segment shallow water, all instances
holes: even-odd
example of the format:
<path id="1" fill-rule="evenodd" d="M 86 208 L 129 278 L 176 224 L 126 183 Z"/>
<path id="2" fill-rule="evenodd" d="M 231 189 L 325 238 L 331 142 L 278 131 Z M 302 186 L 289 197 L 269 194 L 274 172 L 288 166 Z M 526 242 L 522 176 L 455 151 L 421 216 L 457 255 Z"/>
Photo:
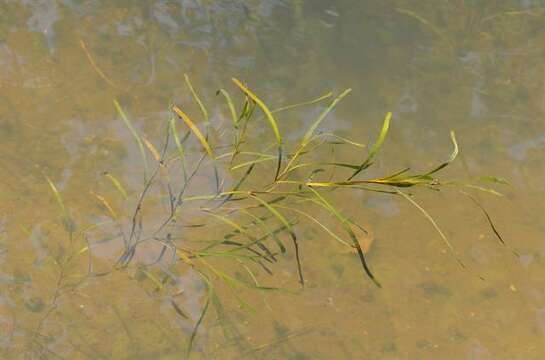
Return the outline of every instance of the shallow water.
<path id="1" fill-rule="evenodd" d="M 230 77 L 240 77 L 273 108 L 352 88 L 321 128 L 364 143 L 373 143 L 386 112 L 394 112 L 391 133 L 368 176 L 380 176 L 408 166 L 424 170 L 446 159 L 451 149 L 449 130 L 455 130 L 462 153 L 441 177 L 464 181 L 492 174 L 506 179 L 511 185 L 484 184 L 504 193 L 503 197 L 472 191 L 487 210 L 508 246 L 500 245 L 479 208 L 455 191 L 414 190 L 420 203 L 435 218 L 468 268 L 462 270 L 430 223 L 404 199 L 383 194 L 334 192 L 329 198 L 375 235 L 367 260 L 384 287 L 379 289 L 363 275 L 356 256 L 308 223 L 298 226 L 306 288 L 300 291 L 292 249 L 272 267 L 274 276 L 256 270 L 258 282 L 291 290 L 287 292 L 262 292 L 218 286 L 224 313 L 214 303 L 199 329 L 191 358 L 322 359 L 541 359 L 545 357 L 545 222 L 541 216 L 545 199 L 545 61 L 545 1 L 328 1 L 324 0 L 198 1 L 142 1 L 0 0 L 0 235 L 0 358 L 184 359 L 188 340 L 207 298 L 206 284 L 188 265 L 171 274 L 170 292 L 157 291 L 156 279 L 142 264 L 153 262 L 159 249 L 142 245 L 129 267 L 103 276 L 86 277 L 92 244 L 93 274 L 108 271 L 124 249 L 117 224 L 100 227 L 85 239 L 69 239 L 67 230 L 101 224 L 110 216 L 95 194 L 108 199 L 126 232 L 144 172 L 139 150 L 111 101 L 118 98 L 140 133 L 159 147 L 169 103 L 182 104 L 197 119 L 200 113 L 183 81 L 186 72 L 209 109 L 212 123 L 219 128 L 228 124 L 228 112 L 214 92 L 222 86 L 235 93 Z M 318 104 L 291 111 L 278 120 L 288 142 L 301 137 L 322 108 Z M 45 177 L 56 185 L 75 225 L 65 222 Z M 130 199 L 125 202 L 103 173 L 113 173 L 129 190 Z M 164 206 L 159 200 L 146 213 L 145 229 L 159 225 L 163 219 L 154 214 Z M 263 120 L 256 143 L 272 143 L 267 123 Z M 195 179 L 201 192 L 214 187 L 209 173 Z M 198 243 L 202 233 L 195 227 L 179 235 Z M 240 263 L 225 261 L 235 276 L 248 276 Z M 78 254 L 67 270 L 58 265 L 66 253 Z M 196 142 L 187 159 L 197 161 L 200 155 Z M 340 152 L 357 162 L 361 153 Z M 186 319 L 174 310 L 172 300 L 183 310 Z M 328 224 L 328 214 L 315 214 Z"/>

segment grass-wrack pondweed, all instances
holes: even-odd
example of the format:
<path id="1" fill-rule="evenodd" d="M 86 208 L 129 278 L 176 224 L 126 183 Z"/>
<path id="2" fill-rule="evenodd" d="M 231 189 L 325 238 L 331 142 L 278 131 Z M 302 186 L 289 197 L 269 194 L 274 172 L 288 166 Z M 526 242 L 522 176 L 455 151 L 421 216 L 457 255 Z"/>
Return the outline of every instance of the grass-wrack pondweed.
<path id="1" fill-rule="evenodd" d="M 173 296 L 176 271 L 194 271 L 206 285 L 206 293 L 199 316 L 193 319 L 183 305 L 168 298 L 173 310 L 181 320 L 191 322 L 193 326 L 187 345 L 188 351 L 192 350 L 197 335 L 211 309 L 222 312 L 218 292 L 222 289 L 232 294 L 242 309 L 253 310 L 240 295 L 240 289 L 267 291 L 288 291 L 284 289 L 266 285 L 267 281 L 260 276 L 275 276 L 275 269 L 293 253 L 293 275 L 303 287 L 305 283 L 305 236 L 298 231 L 301 223 L 321 229 L 339 244 L 355 251 L 365 276 L 376 286 L 381 287 L 380 273 L 375 274 L 360 245 L 357 229 L 363 229 L 353 214 L 346 215 L 335 199 L 337 192 L 377 192 L 407 200 L 429 220 L 456 261 L 463 264 L 454 247 L 428 212 L 416 202 L 416 195 L 407 191 L 416 188 L 446 191 L 464 189 L 474 191 L 495 192 L 479 184 L 440 179 L 441 172 L 455 160 L 459 150 L 455 135 L 451 133 L 452 151 L 447 160 L 425 171 L 395 170 L 380 176 L 365 176 L 385 144 L 390 128 L 396 122 L 392 113 L 386 112 L 378 138 L 369 148 L 358 141 L 318 130 L 329 115 L 352 90 L 347 89 L 334 96 L 328 93 L 311 100 L 271 110 L 259 96 L 240 80 L 233 79 L 237 93 L 222 89 L 217 93 L 229 120 L 218 125 L 186 75 L 186 83 L 204 118 L 199 123 L 182 104 L 171 104 L 169 117 L 162 122 L 165 133 L 161 146 L 156 145 L 131 122 L 121 104 L 114 100 L 115 107 L 136 143 L 142 162 L 143 185 L 136 189 L 129 188 L 124 179 L 113 176 L 114 171 L 104 173 L 109 189 L 120 195 L 125 210 L 110 196 L 106 197 L 104 192 L 92 190 L 91 194 L 102 207 L 117 232 L 113 238 L 123 240 L 124 250 L 109 271 L 93 273 L 93 248 L 101 244 L 89 243 L 83 231 L 75 233 L 73 225 L 69 227 L 74 242 L 81 240 L 81 246 L 74 246 L 71 257 L 86 256 L 89 260 L 89 270 L 86 276 L 102 276 L 132 265 L 142 244 L 156 243 L 160 249 L 154 261 L 139 266 L 139 273 L 151 283 L 152 292 Z M 319 103 L 329 98 L 333 99 L 324 107 L 299 139 L 286 140 L 280 129 L 280 118 L 286 111 Z M 47 178 L 64 220 L 69 218 L 66 206 L 57 187 Z M 355 151 L 341 151 L 340 155 L 365 153 L 361 158 L 328 158 L 330 148 L 349 148 Z M 480 202 L 475 202 L 501 243 L 506 242 Z M 256 135 L 259 123 L 252 120 L 259 115 L 268 122 L 268 134 Z M 320 222 L 320 214 L 324 215 L 339 226 Z M 489 177 L 483 179 L 493 183 L 500 183 Z M 101 226 L 97 226 L 84 231 L 94 231 Z"/>

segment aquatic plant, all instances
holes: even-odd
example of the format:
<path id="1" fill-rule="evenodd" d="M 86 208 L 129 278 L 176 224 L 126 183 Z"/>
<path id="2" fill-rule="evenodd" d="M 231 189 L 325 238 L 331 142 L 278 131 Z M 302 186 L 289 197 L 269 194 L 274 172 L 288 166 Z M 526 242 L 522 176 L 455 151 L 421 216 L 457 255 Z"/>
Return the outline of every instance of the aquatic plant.
<path id="1" fill-rule="evenodd" d="M 353 163 L 329 159 L 330 149 L 345 145 L 361 151 L 366 146 L 356 141 L 320 130 L 322 123 L 340 101 L 350 93 L 350 88 L 335 96 L 329 93 L 312 100 L 271 110 L 259 96 L 240 80 L 232 78 L 239 95 L 233 96 L 225 88 L 217 91 L 218 98 L 225 103 L 230 125 L 212 123 L 204 103 L 186 75 L 185 82 L 201 113 L 202 121 L 197 123 L 180 104 L 171 104 L 169 118 L 163 123 L 164 137 L 161 146 L 156 146 L 136 129 L 119 100 L 114 100 L 114 105 L 138 147 L 142 161 L 143 185 L 137 192 L 130 192 L 113 171 L 103 174 L 131 210 L 125 220 L 105 196 L 92 192 L 110 220 L 81 229 L 77 228 L 54 183 L 46 178 L 60 208 L 64 226 L 69 235 L 69 250 L 56 260 L 61 269 L 67 269 L 75 257 L 88 256 L 88 271 L 70 286 L 77 286 L 87 278 L 105 276 L 133 264 L 140 249 L 144 247 L 144 252 L 156 251 L 155 258 L 149 262 L 137 261 L 136 271 L 139 277 L 149 279 L 153 291 L 170 293 L 170 304 L 180 317 L 190 319 L 188 312 L 175 302 L 177 275 L 187 269 L 191 269 L 200 276 L 208 290 L 199 317 L 195 320 L 187 347 L 190 352 L 198 331 L 211 305 L 220 314 L 223 310 L 216 290 L 218 283 L 230 290 L 242 307 L 251 308 L 239 295 L 237 289 L 246 288 L 262 291 L 281 290 L 259 283 L 255 272 L 259 270 L 272 275 L 275 262 L 293 252 L 294 258 L 294 271 L 301 286 L 305 285 L 304 251 L 301 247 L 297 226 L 300 220 L 308 220 L 334 240 L 353 250 L 360 261 L 363 273 L 377 288 L 382 286 L 367 260 L 358 235 L 367 231 L 353 216 L 345 215 L 332 199 L 332 193 L 343 190 L 367 192 L 378 192 L 405 199 L 427 218 L 457 262 L 465 269 L 464 263 L 434 219 L 415 199 L 410 189 L 417 187 L 434 190 L 467 188 L 496 193 L 477 184 L 462 183 L 438 178 L 440 172 L 455 160 L 459 151 L 455 135 L 451 131 L 452 152 L 444 162 L 424 171 L 416 171 L 406 168 L 378 177 L 365 177 L 386 139 L 393 119 L 392 113 L 386 113 L 378 138 L 360 161 Z M 329 101 L 301 138 L 289 143 L 283 136 L 278 118 L 287 110 L 319 103 Z M 113 231 L 109 240 L 122 239 L 122 250 L 116 263 L 107 270 L 96 271 L 93 250 L 101 244 L 88 241 L 93 231 Z M 469 196 L 484 214 L 491 228 L 501 243 L 505 243 L 484 207 L 469 193 L 461 192 L 462 196 Z M 257 138 L 251 134 L 260 120 L 266 122 L 269 132 Z M 320 212 L 336 220 L 339 226 L 330 228 L 318 218 Z M 228 267 L 243 268 L 248 277 L 234 276 Z M 61 270 L 57 288 L 63 287 L 69 270 Z M 263 136 L 272 138 L 271 144 L 263 144 Z M 242 105 L 238 108 L 235 99 L 240 99 Z M 486 181 L 499 182 L 495 177 Z"/>

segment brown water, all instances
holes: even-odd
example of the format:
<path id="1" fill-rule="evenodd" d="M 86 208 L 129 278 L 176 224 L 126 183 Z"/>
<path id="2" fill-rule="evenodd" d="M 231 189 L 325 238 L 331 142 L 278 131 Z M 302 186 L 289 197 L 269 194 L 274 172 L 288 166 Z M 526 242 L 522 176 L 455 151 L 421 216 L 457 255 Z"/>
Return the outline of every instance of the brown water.
<path id="1" fill-rule="evenodd" d="M 233 76 L 243 79 L 274 108 L 351 87 L 353 91 L 326 121 L 325 128 L 365 143 L 373 142 L 386 112 L 393 111 L 392 131 L 370 175 L 384 174 L 406 166 L 424 169 L 445 159 L 450 151 L 449 130 L 456 131 L 462 154 L 443 176 L 463 180 L 489 175 L 502 176 L 512 184 L 498 188 L 505 196 L 477 193 L 507 243 L 520 254 L 519 258 L 498 243 L 481 212 L 470 200 L 453 192 L 416 191 L 420 202 L 436 219 L 468 268 L 462 271 L 428 221 L 403 198 L 367 193 L 336 193 L 330 198 L 349 215 L 371 229 L 375 239 L 367 258 L 384 288 L 379 289 L 362 276 L 358 258 L 311 226 L 297 227 L 307 285 L 299 290 L 292 251 L 273 267 L 274 277 L 260 272 L 257 281 L 294 290 L 290 292 L 263 292 L 236 290 L 248 307 L 241 307 L 233 292 L 219 287 L 224 313 L 211 310 L 198 330 L 192 358 L 242 359 L 545 359 L 545 222 L 542 217 L 545 200 L 545 2 L 536 0 L 500 1 L 313 0 L 209 1 L 204 0 L 146 1 L 2 0 L 0 8 L 0 357 L 8 359 L 184 359 L 189 337 L 206 300 L 206 284 L 187 266 L 174 276 L 177 280 L 168 293 L 155 290 L 154 277 L 145 275 L 135 264 L 153 260 L 156 249 L 141 250 L 130 267 L 102 276 L 87 277 L 89 260 L 88 244 L 93 244 L 93 274 L 109 270 L 123 246 L 117 226 L 105 226 L 88 238 L 69 239 L 46 176 L 55 183 L 78 229 L 108 221 L 108 214 L 92 192 L 108 199 L 126 227 L 134 200 L 123 201 L 103 173 L 114 173 L 136 197 L 143 170 L 138 148 L 116 112 L 112 99 L 118 98 L 141 133 L 158 145 L 169 103 L 187 104 L 189 113 L 199 115 L 182 76 L 186 72 L 209 107 L 213 124 L 226 124 L 226 109 L 214 94 L 220 86 L 235 91 L 229 80 Z M 280 123 L 288 139 L 300 137 L 317 113 L 316 106 L 291 111 Z M 78 254 L 69 267 L 59 266 L 64 253 Z M 180 317 L 170 304 L 173 299 L 190 318 Z M 245 270 L 234 260 L 231 272 L 238 276 Z M 267 123 L 263 122 L 263 141 L 269 142 Z M 204 188 L 209 185 L 206 175 L 196 181 Z M 161 222 L 148 212 L 151 224 Z"/>

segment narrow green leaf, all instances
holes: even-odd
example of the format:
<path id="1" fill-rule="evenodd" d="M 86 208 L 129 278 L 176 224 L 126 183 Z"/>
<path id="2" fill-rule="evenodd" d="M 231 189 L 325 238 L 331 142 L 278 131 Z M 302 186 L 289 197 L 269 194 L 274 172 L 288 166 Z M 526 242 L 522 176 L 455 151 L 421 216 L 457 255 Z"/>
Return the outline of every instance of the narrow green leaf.
<path id="1" fill-rule="evenodd" d="M 451 140 L 453 144 L 453 150 L 448 160 L 430 171 L 423 175 L 428 176 L 437 172 L 447 166 L 455 160 L 459 152 L 459 148 L 456 139 L 454 131 L 451 131 L 450 134 Z"/>
<path id="2" fill-rule="evenodd" d="M 175 123 L 176 122 L 174 116 L 170 121 L 170 127 L 179 156 L 181 163 L 184 180 L 187 181 L 187 166 L 184 148 L 177 131 Z"/>
<path id="3" fill-rule="evenodd" d="M 233 102 L 229 94 L 226 90 L 222 89 L 221 89 L 217 91 L 217 94 L 222 94 L 226 100 L 232 119 L 235 129 L 238 129 L 238 121 L 239 119 L 236 113 L 236 110 Z"/>
<path id="4" fill-rule="evenodd" d="M 396 188 L 396 192 L 399 194 L 416 208 L 425 216 L 435 229 L 440 236 L 446 246 L 456 260 L 462 268 L 465 268 L 466 266 L 458 256 L 454 248 L 441 229 L 431 215 L 415 201 L 408 195 Z"/>
<path id="5" fill-rule="evenodd" d="M 198 104 L 204 119 L 205 123 L 208 124 L 209 122 L 209 117 L 208 112 L 206 108 L 198 95 L 194 89 L 187 74 L 184 74 L 184 76 L 185 82 L 195 100 Z"/>
<path id="6" fill-rule="evenodd" d="M 208 310 L 210 302 L 210 295 L 208 295 L 206 299 L 205 303 L 201 311 L 201 313 L 193 329 L 190 337 L 187 351 L 186 356 L 187 354 L 188 358 L 193 348 L 195 339 L 200 326 Z"/>
<path id="7" fill-rule="evenodd" d="M 272 110 L 271 113 L 275 113 L 284 111 L 303 106 L 308 105 L 310 105 L 319 102 L 332 96 L 332 92 L 328 92 L 328 93 L 311 100 L 285 106 Z"/>
<path id="8" fill-rule="evenodd" d="M 389 129 L 390 122 L 393 114 L 389 111 L 386 115 L 381 131 L 377 140 L 370 150 L 368 156 L 360 166 L 347 180 L 350 180 L 367 168 L 372 165 L 374 158 L 382 146 L 385 140 L 388 133 Z"/>
<path id="9" fill-rule="evenodd" d="M 362 249 L 357 237 L 351 227 L 350 222 L 317 191 L 309 186 L 309 190 L 312 191 L 321 204 L 332 214 L 337 218 L 343 227 L 350 237 L 353 243 L 353 246 L 356 250 L 363 268 L 366 274 L 373 282 L 378 288 L 382 287 L 380 283 L 373 274 L 368 266 Z"/>
<path id="10" fill-rule="evenodd" d="M 351 245 L 345 241 L 339 236 L 332 231 L 320 221 L 311 215 L 301 210 L 291 207 L 276 205 L 276 207 L 285 209 L 289 211 L 292 211 L 304 216 L 312 221 L 317 225 L 320 227 L 337 241 L 342 244 L 351 248 L 352 248 L 352 245 Z"/>
<path id="11" fill-rule="evenodd" d="M 304 150 L 307 145 L 311 142 L 314 136 L 315 131 L 330 112 L 336 105 L 340 101 L 347 95 L 351 92 L 351 89 L 346 89 L 336 98 L 332 102 L 318 117 L 314 122 L 309 128 L 303 137 L 297 149 L 294 154 L 289 161 L 284 170 L 278 177 L 281 178 L 290 171 L 290 169 L 295 162 Z"/>
<path id="12" fill-rule="evenodd" d="M 126 190 L 125 189 L 122 185 L 120 181 L 114 176 L 110 173 L 106 172 L 103 175 L 109 179 L 117 190 L 122 196 L 125 200 L 128 199 L 128 195 Z"/>
<path id="13" fill-rule="evenodd" d="M 282 143 L 282 138 L 279 130 L 278 125 L 274 117 L 269 109 L 260 98 L 251 91 L 236 78 L 232 78 L 232 81 L 251 99 L 256 103 L 265 114 L 274 133 L 277 142 L 280 146 Z"/>
<path id="14" fill-rule="evenodd" d="M 304 277 L 303 277 L 301 264 L 299 251 L 299 247 L 297 237 L 294 231 L 290 222 L 276 209 L 270 204 L 256 195 L 249 195 L 263 205 L 266 209 L 284 225 L 290 234 L 294 246 L 297 265 L 299 277 L 299 281 L 302 286 L 304 286 Z"/>
<path id="15" fill-rule="evenodd" d="M 482 204 L 473 196 L 463 191 L 459 192 L 471 199 L 474 204 L 480 209 L 485 216 L 486 219 L 491 229 L 496 237 L 502 245 L 508 247 L 507 243 L 505 241 L 499 232 L 491 217 L 488 212 Z M 511 249 L 512 252 L 515 256 L 520 257 L 520 256 L 517 251 Z"/>
<path id="16" fill-rule="evenodd" d="M 236 78 L 232 78 L 232 81 L 251 99 L 256 103 L 265 114 L 272 129 L 274 133 L 276 140 L 278 148 L 278 157 L 277 166 L 274 179 L 276 180 L 279 175 L 282 162 L 283 153 L 282 150 L 282 138 L 279 130 L 278 125 L 273 115 L 269 109 L 260 98 L 251 91 Z"/>
<path id="17" fill-rule="evenodd" d="M 60 209 L 63 216 L 68 218 L 69 217 L 68 213 L 61 196 L 57 188 L 51 180 L 46 176 L 45 178 L 49 185 L 54 195 L 56 201 Z"/>
<path id="18" fill-rule="evenodd" d="M 119 103 L 115 98 L 114 100 L 114 104 L 118 113 L 129 130 L 137 143 L 139 147 L 142 158 L 144 165 L 144 177 L 146 180 L 148 172 L 148 168 L 146 152 L 144 148 L 144 145 L 138 133 L 134 127 L 123 109 Z"/>
<path id="19" fill-rule="evenodd" d="M 54 195 L 56 201 L 61 211 L 62 217 L 62 222 L 67 232 L 71 234 L 75 231 L 75 225 L 66 208 L 63 201 L 61 196 L 57 188 L 51 180 L 46 176 L 45 177 Z M 72 235 L 71 238 L 72 240 Z"/>
<path id="20" fill-rule="evenodd" d="M 199 129 L 188 116 L 187 114 L 183 112 L 180 108 L 174 105 L 172 108 L 173 110 L 185 123 L 197 138 L 209 156 L 214 160 L 214 155 L 212 150 L 205 137 Z"/>
<path id="21" fill-rule="evenodd" d="M 315 121 L 309 128 L 302 139 L 300 147 L 305 147 L 311 140 L 316 130 L 321 123 L 336 105 L 340 101 L 353 90 L 349 88 L 344 91 L 336 98 L 333 101 L 320 115 Z"/>

